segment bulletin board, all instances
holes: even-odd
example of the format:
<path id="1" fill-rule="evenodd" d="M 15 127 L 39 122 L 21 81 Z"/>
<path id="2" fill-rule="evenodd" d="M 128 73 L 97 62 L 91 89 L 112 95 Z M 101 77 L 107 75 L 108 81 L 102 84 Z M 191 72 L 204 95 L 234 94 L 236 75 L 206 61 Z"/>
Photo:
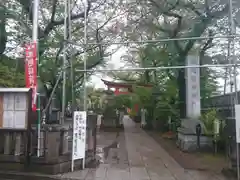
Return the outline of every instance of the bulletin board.
<path id="1" fill-rule="evenodd" d="M 32 109 L 28 107 L 31 106 L 31 102 L 30 97 L 31 99 L 30 89 L 28 88 L 0 88 L 0 129 L 27 129 L 28 122 L 29 112 Z"/>

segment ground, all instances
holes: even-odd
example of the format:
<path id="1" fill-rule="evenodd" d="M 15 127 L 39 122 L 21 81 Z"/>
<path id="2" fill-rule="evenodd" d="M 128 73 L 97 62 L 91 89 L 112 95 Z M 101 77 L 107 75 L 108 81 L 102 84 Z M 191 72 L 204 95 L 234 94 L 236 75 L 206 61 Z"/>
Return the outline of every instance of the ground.
<path id="1" fill-rule="evenodd" d="M 169 153 L 166 147 L 163 147 L 148 134 L 144 131 L 136 124 L 125 115 L 124 122 L 124 132 L 100 132 L 98 136 L 98 145 L 97 149 L 100 162 L 99 168 L 87 169 L 70 173 L 58 175 L 55 177 L 64 179 L 85 180 L 206 180 L 210 179 L 213 180 L 226 180 L 219 171 L 203 171 L 183 168 L 185 165 L 194 160 L 187 156 L 182 158 L 186 158 L 185 163 L 179 164 L 176 160 L 176 154 L 173 158 Z"/>
<path id="2" fill-rule="evenodd" d="M 221 173 L 222 169 L 227 168 L 229 165 L 228 159 L 226 155 L 227 154 L 221 153 L 208 152 L 190 153 L 185 153 L 179 150 L 176 145 L 176 140 L 171 138 L 162 138 L 165 136 L 161 134 L 162 133 L 151 131 L 146 131 L 148 135 L 149 135 L 167 151 L 169 155 L 173 157 L 184 169 L 189 169 L 193 170 L 206 171 L 217 173 Z"/>
<path id="3" fill-rule="evenodd" d="M 196 155 L 183 153 L 177 149 L 173 141 L 168 142 L 162 138 L 155 132 L 148 133 L 143 130 L 126 115 L 124 118 L 124 131 L 116 132 L 98 132 L 97 138 L 98 142 L 97 151 L 97 156 L 100 162 L 99 166 L 94 168 L 87 168 L 83 170 L 52 176 L 39 175 L 34 177 L 28 174 L 28 176 L 8 176 L 0 180 L 33 180 L 52 180 L 56 179 L 69 180 L 210 180 L 228 180 L 221 174 L 220 170 L 224 163 L 221 159 L 210 156 L 196 158 Z M 202 167 L 198 168 L 200 164 Z"/>

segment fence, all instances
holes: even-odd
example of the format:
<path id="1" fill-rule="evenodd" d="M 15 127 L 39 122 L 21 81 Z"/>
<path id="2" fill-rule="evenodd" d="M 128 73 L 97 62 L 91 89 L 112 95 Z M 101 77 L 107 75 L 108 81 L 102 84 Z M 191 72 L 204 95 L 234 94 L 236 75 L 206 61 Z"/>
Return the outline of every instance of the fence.
<path id="1" fill-rule="evenodd" d="M 235 100 L 235 94 L 230 93 L 228 94 L 215 96 L 202 101 L 202 111 L 204 112 L 211 109 L 216 109 L 219 116 L 225 124 L 224 128 L 223 129 L 223 133 L 225 137 L 226 149 L 226 153 L 229 158 L 231 162 L 232 167 L 236 167 L 237 162 L 236 151 L 236 140 L 235 117 L 235 112 L 234 105 L 236 101 Z M 239 103 L 240 97 L 240 92 L 237 93 L 238 101 Z"/>
<path id="2" fill-rule="evenodd" d="M 41 156 L 39 157 L 36 156 L 37 152 L 37 132 L 33 126 L 31 131 L 17 130 L 5 129 L 0 131 L 0 170 L 20 171 L 24 170 L 43 173 L 52 174 L 67 172 L 71 169 L 71 146 L 72 148 L 71 135 L 72 129 L 62 128 L 61 126 L 45 125 L 41 130 Z M 88 115 L 87 126 L 87 135 L 86 158 L 86 163 L 92 162 L 95 158 L 96 148 L 96 143 L 97 115 Z M 75 166 L 80 168 L 83 160 L 78 160 L 75 162 Z"/>

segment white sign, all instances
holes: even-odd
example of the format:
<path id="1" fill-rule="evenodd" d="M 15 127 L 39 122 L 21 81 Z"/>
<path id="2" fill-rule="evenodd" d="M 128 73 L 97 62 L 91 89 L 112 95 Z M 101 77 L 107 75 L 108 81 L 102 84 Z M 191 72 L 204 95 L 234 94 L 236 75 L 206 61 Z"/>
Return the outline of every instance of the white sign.
<path id="1" fill-rule="evenodd" d="M 236 142 L 239 143 L 240 143 L 240 105 L 238 104 L 236 105 L 235 106 L 235 120 L 236 124 L 235 122 L 236 126 L 235 124 L 236 130 Z"/>
<path id="2" fill-rule="evenodd" d="M 201 114 L 200 94 L 200 72 L 198 67 L 196 68 L 187 68 L 186 77 L 186 86 L 187 113 L 187 117 L 199 117 Z M 185 63 L 189 66 L 194 66 L 199 65 L 199 57 L 196 55 L 189 55 L 187 58 L 187 63 Z"/>
<path id="3" fill-rule="evenodd" d="M 86 112 L 84 111 L 75 111 L 74 114 L 73 135 L 73 146 L 72 151 L 73 151 L 72 155 L 72 159 L 75 160 L 80 159 L 84 159 L 85 157 L 86 139 L 86 121 L 87 117 L 86 116 Z"/>

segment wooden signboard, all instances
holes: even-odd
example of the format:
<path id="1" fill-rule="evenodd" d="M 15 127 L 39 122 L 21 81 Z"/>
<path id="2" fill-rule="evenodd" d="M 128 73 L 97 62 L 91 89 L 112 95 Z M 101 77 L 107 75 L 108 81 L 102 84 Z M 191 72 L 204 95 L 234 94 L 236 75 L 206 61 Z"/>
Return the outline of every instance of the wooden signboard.
<path id="1" fill-rule="evenodd" d="M 29 99 L 29 93 L 30 89 L 28 88 L 0 88 L 0 128 L 3 129 L 26 129 L 27 127 L 28 122 L 29 106 L 31 106 Z"/>

